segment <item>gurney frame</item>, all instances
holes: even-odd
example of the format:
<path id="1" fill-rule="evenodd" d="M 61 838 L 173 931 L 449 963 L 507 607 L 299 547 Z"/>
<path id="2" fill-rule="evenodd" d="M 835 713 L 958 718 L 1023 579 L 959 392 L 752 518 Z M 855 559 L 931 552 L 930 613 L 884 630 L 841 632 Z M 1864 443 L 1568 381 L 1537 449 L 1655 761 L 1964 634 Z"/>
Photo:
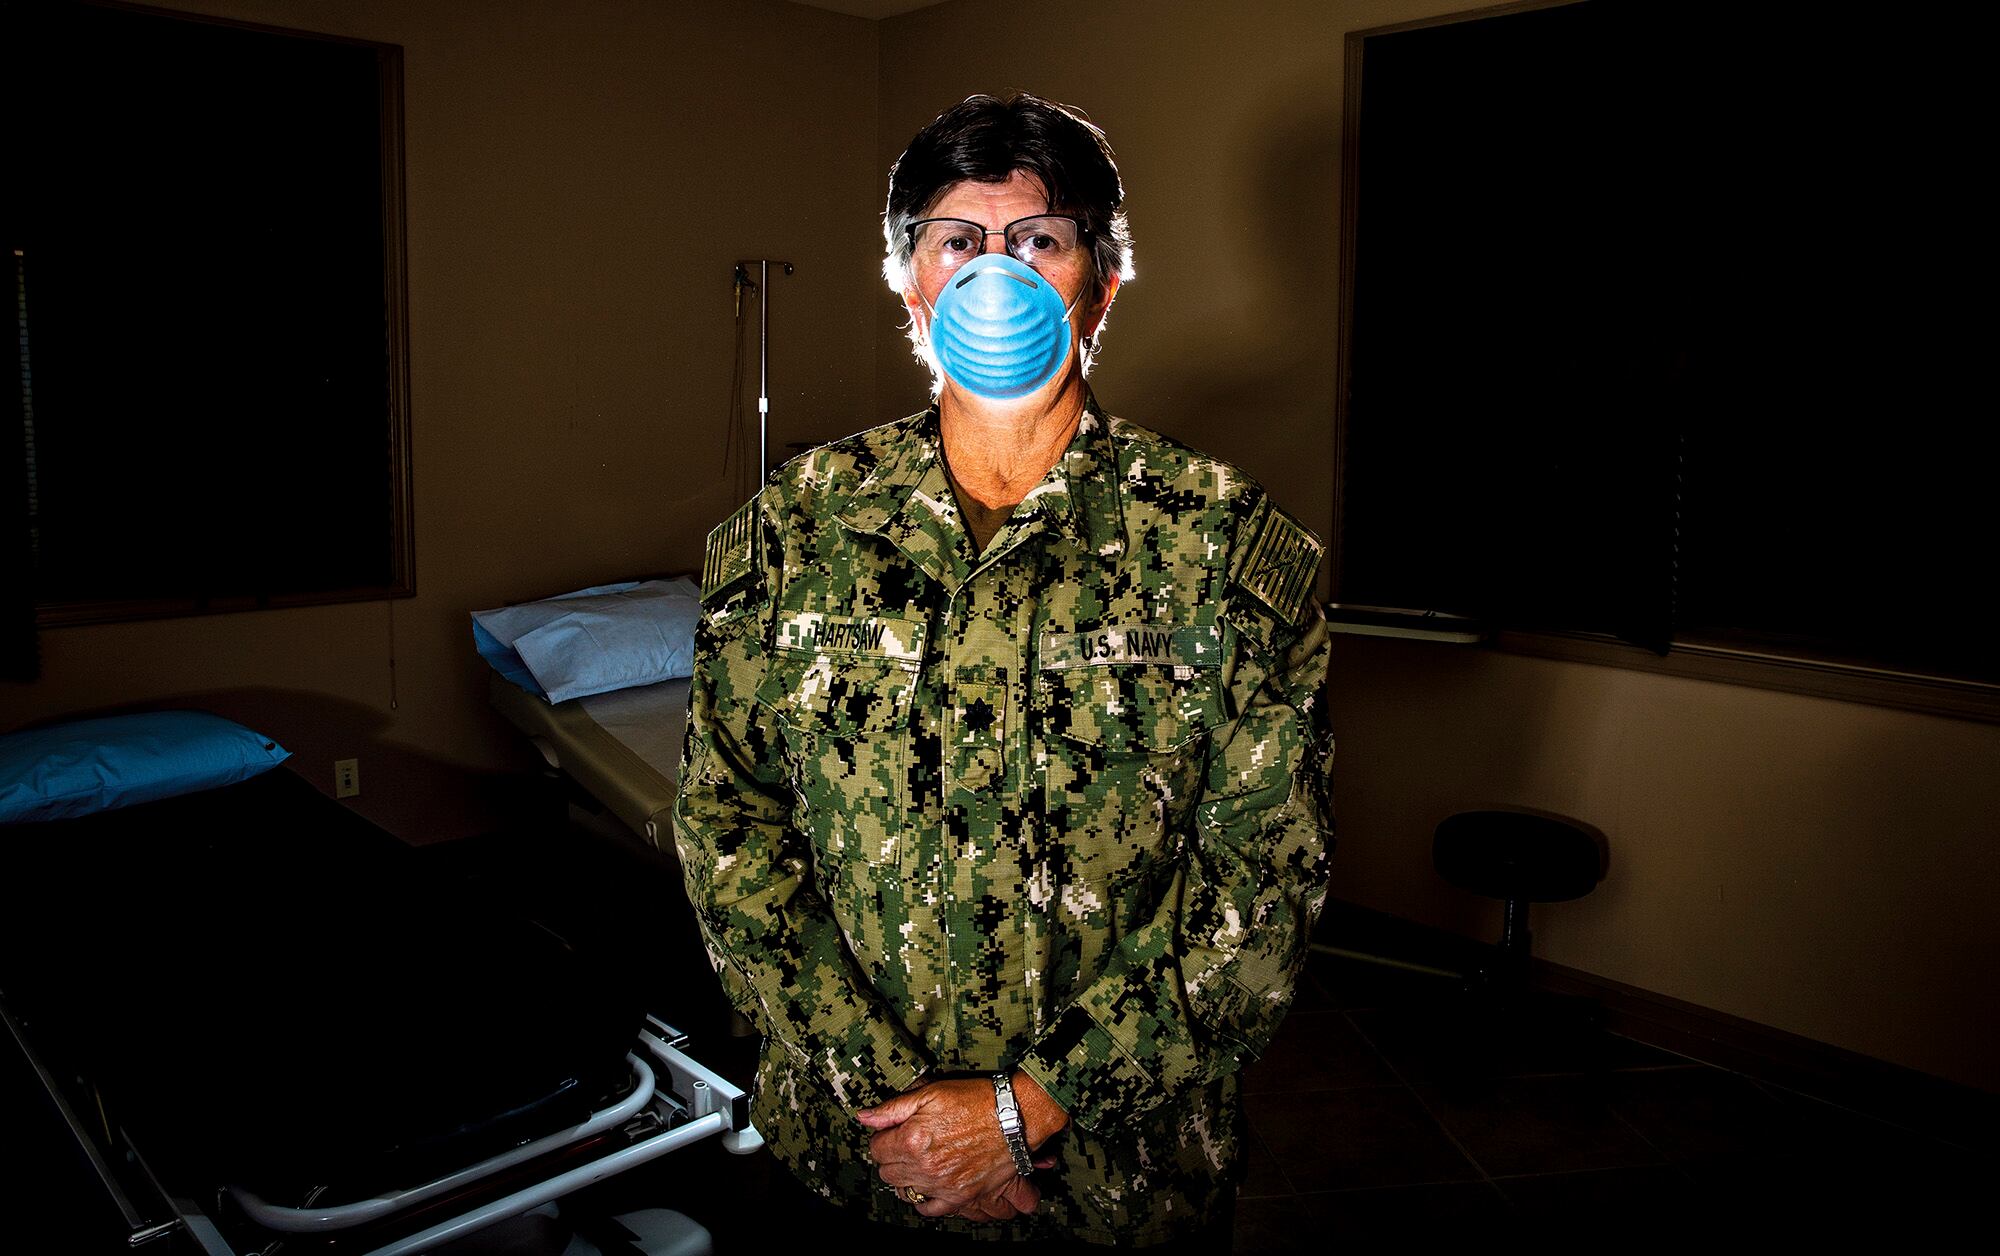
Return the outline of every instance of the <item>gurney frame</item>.
<path id="1" fill-rule="evenodd" d="M 730 1152 L 748 1155 L 763 1143 L 749 1119 L 747 1094 L 685 1052 L 687 1038 L 660 1018 L 649 1016 L 627 1061 L 633 1072 L 632 1090 L 579 1125 L 529 1141 L 438 1178 L 367 1199 L 325 1206 L 290 1207 L 273 1204 L 237 1186 L 216 1191 L 218 1203 L 226 1194 L 259 1236 L 255 1248 L 238 1248 L 199 1198 L 164 1182 L 123 1128 L 109 1129 L 117 1144 L 107 1149 L 98 1135 L 80 1119 L 64 1088 L 36 1051 L 20 1018 L 0 998 L 0 1015 L 127 1226 L 127 1245 L 135 1250 L 180 1232 L 207 1256 L 252 1256 L 286 1235 L 338 1236 L 363 1226 L 392 1226 L 397 1215 L 594 1139 L 608 1149 L 581 1163 L 442 1218 L 412 1232 L 342 1248 L 371 1256 L 415 1256 L 713 1136 Z M 105 1154 L 109 1150 L 129 1161 L 171 1215 L 159 1220 L 143 1212 Z"/>

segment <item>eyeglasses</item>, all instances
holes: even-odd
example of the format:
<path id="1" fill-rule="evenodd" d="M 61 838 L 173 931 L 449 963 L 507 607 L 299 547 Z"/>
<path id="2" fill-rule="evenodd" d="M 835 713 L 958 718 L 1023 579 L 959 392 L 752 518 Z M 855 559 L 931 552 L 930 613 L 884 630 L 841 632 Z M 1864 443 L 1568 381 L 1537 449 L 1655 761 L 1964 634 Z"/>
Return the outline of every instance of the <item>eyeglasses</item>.
<path id="1" fill-rule="evenodd" d="M 1015 220 L 997 231 L 966 220 L 951 218 L 921 219 L 907 226 L 913 264 L 921 270 L 949 273 L 985 252 L 986 236 L 1003 236 L 1008 254 L 1039 271 L 1059 270 L 1080 261 L 1087 234 L 1076 217 L 1065 215 L 1039 215 Z"/>

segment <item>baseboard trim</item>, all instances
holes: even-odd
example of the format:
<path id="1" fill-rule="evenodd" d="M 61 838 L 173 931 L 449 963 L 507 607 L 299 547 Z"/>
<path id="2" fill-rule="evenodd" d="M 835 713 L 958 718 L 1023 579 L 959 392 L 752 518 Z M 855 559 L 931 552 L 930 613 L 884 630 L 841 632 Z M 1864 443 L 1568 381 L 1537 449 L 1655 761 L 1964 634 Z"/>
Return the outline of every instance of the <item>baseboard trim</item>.
<path id="1" fill-rule="evenodd" d="M 1534 984 L 1553 993 L 1589 996 L 1605 1011 L 1605 1028 L 1624 1037 L 1795 1092 L 1969 1150 L 1986 1150 L 2000 1112 L 2000 1096 L 1764 1025 L 1540 959 L 1532 961 Z"/>

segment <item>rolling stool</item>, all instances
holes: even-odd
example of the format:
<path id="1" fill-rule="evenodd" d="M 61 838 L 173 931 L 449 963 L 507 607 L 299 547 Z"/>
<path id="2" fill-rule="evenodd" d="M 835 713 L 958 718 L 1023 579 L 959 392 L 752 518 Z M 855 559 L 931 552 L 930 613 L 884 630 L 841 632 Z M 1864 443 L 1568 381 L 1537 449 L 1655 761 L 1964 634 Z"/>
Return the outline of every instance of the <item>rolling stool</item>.
<path id="1" fill-rule="evenodd" d="M 1527 924 L 1530 903 L 1569 901 L 1586 895 L 1601 881 L 1608 860 L 1601 835 L 1561 819 L 1523 812 L 1485 810 L 1452 814 L 1435 829 L 1433 859 L 1439 874 L 1453 886 L 1504 902 L 1502 937 L 1463 984 L 1468 997 L 1446 1017 L 1449 1034 L 1441 1062 L 1446 1088 L 1470 1096 L 1504 1076 L 1543 1071 L 1566 1071 L 1591 1058 L 1602 1037 L 1602 1011 L 1593 999 L 1531 991 L 1529 976 L 1531 934 Z"/>
<path id="2" fill-rule="evenodd" d="M 1470 995 L 1502 1000 L 1518 997 L 1526 991 L 1531 935 L 1526 924 L 1529 903 L 1564 901 L 1585 895 L 1600 881 L 1606 864 L 1604 840 L 1593 832 L 1556 818 L 1523 812 L 1475 811 L 1451 815 L 1435 828 L 1433 864 L 1447 882 L 1482 896 L 1500 899 L 1504 905 L 1503 933 L 1498 947 L 1481 947 L 1487 953 L 1468 968 L 1438 966 L 1404 954 L 1387 954 L 1316 941 L 1309 945 L 1313 952 L 1452 981 Z M 1454 956 L 1448 961 L 1457 964 L 1467 956 Z"/>
<path id="3" fill-rule="evenodd" d="M 1564 820 L 1523 812 L 1484 810 L 1454 814 L 1436 826 L 1432 856 L 1438 873 L 1453 886 L 1504 902 L 1503 934 L 1490 959 L 1473 977 L 1486 994 L 1504 1002 L 1518 999 L 1526 993 L 1531 939 L 1527 918 L 1529 903 L 1570 901 L 1588 894 L 1601 881 L 1606 862 L 1602 838 Z"/>
<path id="4" fill-rule="evenodd" d="M 1485 810 L 1453 814 L 1435 828 L 1433 865 L 1448 883 L 1505 904 L 1500 943 L 1479 947 L 1479 955 L 1428 963 L 1411 954 L 1386 954 L 1314 942 L 1312 951 L 1450 981 L 1457 989 L 1456 997 L 1418 1001 L 1399 1012 L 1433 1076 L 1453 1096 L 1469 1097 L 1501 1077 L 1529 1072 L 1572 1071 L 1571 1064 L 1588 1060 L 1601 1036 L 1602 1012 L 1592 999 L 1533 992 L 1529 987 L 1530 934 L 1527 915 L 1531 903 L 1565 901 L 1586 895 L 1601 880 L 1607 863 L 1603 838 L 1590 829 L 1555 818 L 1523 812 Z"/>

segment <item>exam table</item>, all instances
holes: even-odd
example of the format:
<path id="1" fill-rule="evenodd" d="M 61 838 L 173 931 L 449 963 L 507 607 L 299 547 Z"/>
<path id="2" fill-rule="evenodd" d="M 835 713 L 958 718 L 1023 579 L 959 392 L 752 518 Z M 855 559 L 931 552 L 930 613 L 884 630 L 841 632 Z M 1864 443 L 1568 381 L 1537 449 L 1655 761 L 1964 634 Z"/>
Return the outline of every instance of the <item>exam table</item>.
<path id="1" fill-rule="evenodd" d="M 550 768 L 561 773 L 637 835 L 662 851 L 672 851 L 672 811 L 688 718 L 690 681 L 683 677 L 552 704 L 525 692 L 496 673 L 489 677 L 489 702 L 531 741 Z"/>
<path id="2" fill-rule="evenodd" d="M 547 764 L 586 795 L 585 816 L 608 814 L 657 850 L 672 855 L 671 815 L 687 722 L 695 631 L 700 613 L 698 585 L 685 575 L 603 585 L 472 614 L 474 647 L 492 668 L 488 701 L 535 746 Z"/>
<path id="3" fill-rule="evenodd" d="M 744 1152 L 758 1145 L 743 1092 L 698 1061 L 672 1024 L 591 957 L 533 920 L 514 917 L 434 873 L 415 851 L 283 769 L 236 783 L 89 815 L 1 826 L 0 1018 L 125 1222 L 128 1242 L 227 1256 L 253 1253 L 478 1251 L 481 1231 L 553 1215 L 552 1201 L 707 1137 Z M 635 1251 L 703 1250 L 628 1244 Z"/>

